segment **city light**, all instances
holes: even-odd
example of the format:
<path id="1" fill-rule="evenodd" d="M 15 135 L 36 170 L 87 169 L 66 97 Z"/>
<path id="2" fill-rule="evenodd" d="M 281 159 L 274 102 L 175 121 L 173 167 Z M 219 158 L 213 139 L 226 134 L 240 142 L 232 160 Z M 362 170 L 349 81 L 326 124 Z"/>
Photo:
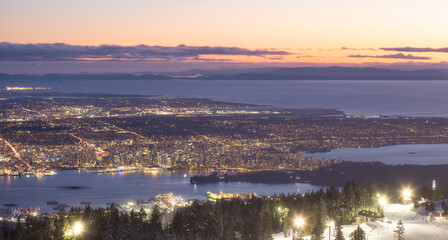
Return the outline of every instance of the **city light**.
<path id="1" fill-rule="evenodd" d="M 65 236 L 71 238 L 71 237 L 75 237 L 81 234 L 83 230 L 83 225 L 82 223 L 78 221 L 73 224 L 72 228 L 65 232 Z"/>
<path id="2" fill-rule="evenodd" d="M 403 195 L 404 199 L 410 199 L 411 195 L 412 195 L 411 190 L 410 190 L 407 188 L 403 190 Z"/>
<path id="3" fill-rule="evenodd" d="M 383 205 L 387 204 L 387 198 L 383 196 L 381 197 L 380 197 L 378 201 L 381 206 L 385 206 Z"/>
<path id="4" fill-rule="evenodd" d="M 73 227 L 73 234 L 75 235 L 79 235 L 83 230 L 83 226 L 81 222 L 76 222 Z"/>
<path id="5" fill-rule="evenodd" d="M 412 191 L 408 188 L 404 188 L 402 191 L 402 198 L 403 196 L 402 202 L 403 204 L 407 204 L 411 202 Z"/>
<path id="6" fill-rule="evenodd" d="M 302 227 L 304 224 L 304 219 L 300 217 L 298 217 L 294 220 L 294 224 L 298 227 Z"/>
<path id="7" fill-rule="evenodd" d="M 293 221 L 294 224 L 292 225 L 295 225 L 291 227 L 292 233 L 292 239 L 297 239 L 295 238 L 296 236 L 299 237 L 301 235 L 302 227 L 304 224 L 305 223 L 303 218 L 301 217 L 296 217 Z"/>

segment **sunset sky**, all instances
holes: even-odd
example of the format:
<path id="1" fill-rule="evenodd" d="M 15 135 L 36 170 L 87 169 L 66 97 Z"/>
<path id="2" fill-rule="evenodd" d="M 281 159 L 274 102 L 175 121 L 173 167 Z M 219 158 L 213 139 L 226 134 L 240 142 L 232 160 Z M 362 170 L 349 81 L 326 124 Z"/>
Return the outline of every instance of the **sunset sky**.
<path id="1" fill-rule="evenodd" d="M 210 0 L 166 0 L 162 1 L 142 0 L 0 0 L 0 72 L 7 73 L 84 72 L 124 72 L 185 70 L 194 68 L 213 69 L 270 66 L 382 66 L 402 68 L 447 67 L 448 57 L 448 13 L 448 1 L 444 0 L 293 0 L 228 0 L 224 1 Z"/>

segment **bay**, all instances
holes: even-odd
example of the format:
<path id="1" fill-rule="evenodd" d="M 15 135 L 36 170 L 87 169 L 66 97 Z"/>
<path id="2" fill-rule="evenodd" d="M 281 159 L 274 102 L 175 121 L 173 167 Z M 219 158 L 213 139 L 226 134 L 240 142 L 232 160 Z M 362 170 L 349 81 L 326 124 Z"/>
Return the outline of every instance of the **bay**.
<path id="1" fill-rule="evenodd" d="M 57 175 L 41 177 L 0 177 L 0 206 L 6 203 L 14 203 L 21 207 L 40 207 L 48 212 L 54 206 L 47 206 L 46 201 L 56 201 L 73 206 L 82 206 L 80 202 L 87 201 L 91 203 L 93 207 L 106 207 L 106 203 L 120 203 L 139 200 L 147 200 L 155 195 L 172 192 L 186 199 L 195 199 L 204 200 L 206 191 L 217 192 L 221 191 L 232 193 L 236 192 L 255 193 L 266 196 L 276 193 L 297 193 L 299 189 L 301 193 L 320 189 L 321 187 L 308 184 L 282 184 L 272 185 L 268 184 L 238 183 L 200 184 L 196 185 L 190 184 L 189 177 L 201 172 L 177 172 L 149 173 L 132 172 L 112 174 L 99 174 L 88 172 L 79 172 L 75 170 L 60 171 Z"/>
<path id="2" fill-rule="evenodd" d="M 105 174 L 99 174 L 88 172 L 79 172 L 75 170 L 67 170 L 53 176 L 37 177 L 0 177 L 0 204 L 15 203 L 20 207 L 40 207 L 47 211 L 53 207 L 46 205 L 46 201 L 56 201 L 73 206 L 82 206 L 79 202 L 86 201 L 91 202 L 93 207 L 106 207 L 106 203 L 117 203 L 140 200 L 146 200 L 156 195 L 171 192 L 186 199 L 197 199 L 204 200 L 206 191 L 219 192 L 238 192 L 255 193 L 266 196 L 276 193 L 302 193 L 319 190 L 323 187 L 307 184 L 280 184 L 272 185 L 268 184 L 238 183 L 201 184 L 195 185 L 189 183 L 189 177 L 204 173 L 192 171 L 186 172 L 181 171 L 145 174 L 137 172 L 131 173 Z M 434 164 L 448 164 L 448 144 L 412 144 L 408 145 L 398 145 L 375 148 L 348 148 L 334 149 L 330 152 L 307 154 L 319 158 L 334 158 L 341 157 L 345 161 L 379 161 L 389 164 L 421 164 L 425 165 Z"/>

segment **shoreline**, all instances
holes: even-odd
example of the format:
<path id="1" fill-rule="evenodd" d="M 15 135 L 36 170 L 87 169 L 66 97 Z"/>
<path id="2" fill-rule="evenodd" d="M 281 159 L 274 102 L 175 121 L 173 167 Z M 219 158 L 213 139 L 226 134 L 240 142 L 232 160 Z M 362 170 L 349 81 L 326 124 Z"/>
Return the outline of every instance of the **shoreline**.
<path id="1" fill-rule="evenodd" d="M 240 182 L 270 184 L 274 186 L 278 184 L 288 184 L 301 183 L 310 184 L 316 186 L 331 186 L 342 187 L 346 182 L 353 181 L 359 184 L 368 183 L 376 183 L 379 188 L 399 188 L 402 184 L 415 185 L 419 186 L 423 185 L 430 186 L 435 181 L 442 183 L 448 182 L 448 175 L 445 174 L 448 172 L 448 164 L 428 165 L 414 165 L 410 164 L 398 165 L 389 165 L 379 162 L 349 162 L 343 161 L 342 163 L 320 168 L 313 170 L 289 170 L 263 171 L 220 175 L 217 173 L 205 176 L 194 176 L 190 178 L 190 183 L 195 185 L 198 184 L 214 184 L 224 182 Z"/>

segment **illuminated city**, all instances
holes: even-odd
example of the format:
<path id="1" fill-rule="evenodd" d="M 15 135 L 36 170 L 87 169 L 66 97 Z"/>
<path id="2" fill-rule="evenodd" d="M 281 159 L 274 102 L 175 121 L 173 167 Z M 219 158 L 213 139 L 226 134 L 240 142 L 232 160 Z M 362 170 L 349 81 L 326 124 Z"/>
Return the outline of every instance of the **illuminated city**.
<path id="1" fill-rule="evenodd" d="M 437 0 L 421 1 L 396 0 L 356 1 L 349 0 L 291 1 L 200 1 L 114 1 L 0 0 L 0 240 L 327 240 L 448 240 L 448 35 L 446 30 L 448 1 Z"/>

